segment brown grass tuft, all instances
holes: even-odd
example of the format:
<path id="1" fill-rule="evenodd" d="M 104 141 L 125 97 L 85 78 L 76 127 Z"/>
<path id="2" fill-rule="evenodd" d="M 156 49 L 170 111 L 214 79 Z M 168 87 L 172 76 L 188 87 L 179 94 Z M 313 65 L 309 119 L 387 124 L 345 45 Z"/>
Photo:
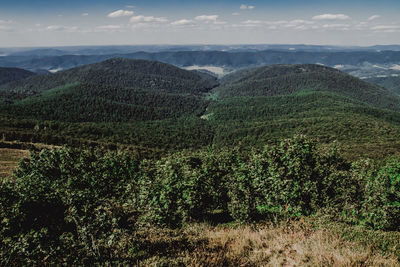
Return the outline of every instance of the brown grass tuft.
<path id="1" fill-rule="evenodd" d="M 204 235 L 209 242 L 207 247 L 200 248 L 191 255 L 192 259 L 191 266 L 248 266 L 400 266 L 398 259 L 393 255 L 385 257 L 372 249 L 372 247 L 364 247 L 354 242 L 344 240 L 339 236 L 329 231 L 329 229 L 314 229 L 304 223 L 298 222 L 286 224 L 276 227 L 270 225 L 258 226 L 256 230 L 249 226 L 242 226 L 235 228 L 220 228 L 205 230 Z"/>
<path id="2" fill-rule="evenodd" d="M 0 179 L 5 178 L 11 175 L 12 173 L 16 168 L 20 159 L 24 158 L 29 156 L 29 151 L 27 150 L 14 149 L 6 148 L 0 148 Z"/>

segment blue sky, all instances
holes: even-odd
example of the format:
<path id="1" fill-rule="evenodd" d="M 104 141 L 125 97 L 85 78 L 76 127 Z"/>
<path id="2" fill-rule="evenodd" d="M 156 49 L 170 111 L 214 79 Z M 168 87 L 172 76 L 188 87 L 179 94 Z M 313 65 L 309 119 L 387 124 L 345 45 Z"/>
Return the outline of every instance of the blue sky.
<path id="1" fill-rule="evenodd" d="M 314 0 L 297 1 L 293 0 L 269 1 L 205 0 L 201 1 L 167 0 L 118 0 L 114 1 L 96 0 L 57 0 L 0 0 L 0 46 L 39 46 L 141 44 L 228 44 L 271 43 L 353 45 L 400 44 L 400 1 L 396 0 L 338 0 L 334 1 Z"/>

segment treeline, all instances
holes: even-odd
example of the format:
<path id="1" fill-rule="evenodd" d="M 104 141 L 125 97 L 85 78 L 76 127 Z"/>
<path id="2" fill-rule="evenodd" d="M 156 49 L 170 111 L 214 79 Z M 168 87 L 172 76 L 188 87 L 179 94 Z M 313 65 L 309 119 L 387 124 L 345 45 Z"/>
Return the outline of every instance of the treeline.
<path id="1" fill-rule="evenodd" d="M 39 143 L 43 143 L 60 146 L 67 145 L 75 147 L 81 147 L 82 145 L 99 144 L 98 146 L 115 147 L 121 144 L 124 145 L 140 147 L 147 150 L 157 149 L 165 151 L 176 151 L 181 149 L 200 148 L 211 144 L 216 130 L 206 121 L 196 116 L 182 116 L 181 118 L 152 121 L 146 121 L 131 123 L 97 123 L 93 122 L 71 123 L 59 121 L 40 121 L 33 119 L 23 119 L 0 116 L 0 137 L 6 141 L 14 141 Z"/>
<path id="2" fill-rule="evenodd" d="M 13 178 L 2 181 L 0 188 L 0 216 L 1 258 L 12 264 L 55 264 L 134 263 L 141 244 L 134 242 L 135 230 L 140 225 L 155 225 L 171 227 L 179 227 L 193 221 L 205 221 L 225 215 L 232 220 L 241 222 L 263 220 L 277 220 L 302 216 L 324 215 L 345 223 L 362 225 L 375 229 L 400 231 L 400 162 L 398 158 L 390 159 L 379 165 L 370 160 L 362 160 L 351 163 L 343 159 L 334 147 L 323 150 L 316 149 L 317 143 L 302 136 L 297 136 L 259 151 L 244 153 L 240 147 L 232 150 L 205 150 L 192 153 L 182 152 L 157 160 L 141 160 L 122 153 L 106 153 L 96 150 L 78 150 L 66 148 L 33 153 L 30 158 L 22 161 Z"/>
<path id="3" fill-rule="evenodd" d="M 206 109 L 208 102 L 199 96 L 184 94 L 174 94 L 161 91 L 148 91 L 137 89 L 94 84 L 69 84 L 71 85 L 56 88 L 45 92 L 38 96 L 31 97 L 14 103 L 1 105 L 2 113 L 11 116 L 21 118 L 33 118 L 37 120 L 48 120 L 70 122 L 130 122 L 154 120 L 160 120 L 180 117 L 184 115 L 201 115 Z"/>

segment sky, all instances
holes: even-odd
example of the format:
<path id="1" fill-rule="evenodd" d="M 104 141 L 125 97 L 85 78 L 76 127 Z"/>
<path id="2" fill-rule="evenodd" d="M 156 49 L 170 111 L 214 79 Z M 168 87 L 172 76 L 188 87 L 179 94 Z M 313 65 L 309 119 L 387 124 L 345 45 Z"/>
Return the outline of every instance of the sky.
<path id="1" fill-rule="evenodd" d="M 400 0 L 305 0 L 301 1 L 289 0 L 251 0 L 247 1 L 227 0 L 205 0 L 201 1 L 179 0 L 48 0 L 0 0 L 0 47 L 30 47 L 53 46 L 96 45 L 194 44 L 310 44 L 347 46 L 352 45 L 364 46 L 392 44 L 400 44 Z"/>

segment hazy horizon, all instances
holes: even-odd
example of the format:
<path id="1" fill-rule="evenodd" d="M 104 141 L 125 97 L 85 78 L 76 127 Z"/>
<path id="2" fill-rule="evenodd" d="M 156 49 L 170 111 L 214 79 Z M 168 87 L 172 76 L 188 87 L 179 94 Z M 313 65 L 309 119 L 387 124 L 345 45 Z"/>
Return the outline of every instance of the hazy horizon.
<path id="1" fill-rule="evenodd" d="M 203 2 L 170 0 L 162 1 L 130 1 L 126 0 L 108 1 L 104 0 L 70 1 L 62 0 L 57 2 L 46 0 L 29 1 L 25 0 L 2 0 L 0 14 L 0 47 L 45 47 L 68 46 L 142 45 L 199 45 L 290 44 L 326 45 L 345 46 L 364 46 L 400 44 L 400 2 L 392 0 L 373 1 L 369 0 L 339 0 L 334 2 L 310 0 L 304 1 L 285 0 L 277 2 L 256 0 L 248 1 L 207 0 Z"/>

